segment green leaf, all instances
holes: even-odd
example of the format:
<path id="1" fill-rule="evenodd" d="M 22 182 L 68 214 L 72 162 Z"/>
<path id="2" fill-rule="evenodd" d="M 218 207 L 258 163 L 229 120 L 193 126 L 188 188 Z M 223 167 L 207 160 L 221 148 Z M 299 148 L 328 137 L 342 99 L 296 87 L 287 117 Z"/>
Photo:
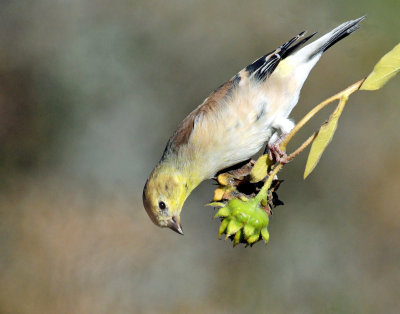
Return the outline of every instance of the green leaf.
<path id="1" fill-rule="evenodd" d="M 256 233 L 248 238 L 247 241 L 250 244 L 252 244 L 258 241 L 259 239 L 260 234 L 260 230 L 256 230 Z"/>
<path id="2" fill-rule="evenodd" d="M 240 230 L 235 234 L 234 239 L 233 246 L 235 246 L 240 243 L 241 235 L 241 230 Z"/>
<path id="3" fill-rule="evenodd" d="M 312 172 L 318 163 L 323 153 L 327 146 L 330 142 L 336 130 L 338 121 L 339 118 L 348 99 L 348 95 L 343 95 L 340 100 L 339 104 L 333 113 L 332 113 L 327 122 L 322 125 L 317 135 L 312 144 L 308 157 L 305 169 L 304 175 L 304 179 Z"/>
<path id="4" fill-rule="evenodd" d="M 219 207 L 224 207 L 225 205 L 224 203 L 220 202 L 212 202 L 207 204 L 204 206 Z"/>
<path id="5" fill-rule="evenodd" d="M 235 233 L 241 229 L 243 225 L 243 223 L 241 223 L 233 219 L 229 222 L 229 223 L 227 227 L 226 234 L 226 238 L 227 238 L 231 235 Z"/>
<path id="6" fill-rule="evenodd" d="M 228 215 L 221 222 L 218 234 L 219 238 L 223 233 L 226 234 L 225 240 L 231 237 L 235 245 L 246 240 L 248 244 L 252 244 L 260 240 L 260 231 L 265 227 L 263 238 L 266 239 L 268 233 L 266 229 L 269 222 L 269 217 L 265 210 L 260 205 L 258 200 L 254 198 L 245 201 L 235 198 L 233 198 L 227 202 L 226 206 L 218 210 L 217 216 L 221 216 Z"/>
<path id="7" fill-rule="evenodd" d="M 372 71 L 363 83 L 360 88 L 362 90 L 375 90 L 379 89 L 389 80 L 397 74 L 400 70 L 400 44 L 397 44 L 393 49 L 381 58 Z"/>
<path id="8" fill-rule="evenodd" d="M 253 167 L 250 173 L 251 178 L 251 182 L 258 182 L 262 180 L 267 176 L 269 167 L 272 163 L 269 158 L 268 153 L 264 155 L 260 156 Z"/>
<path id="9" fill-rule="evenodd" d="M 248 238 L 253 235 L 254 231 L 255 231 L 255 227 L 254 226 L 250 224 L 246 224 L 244 227 L 244 232 L 245 238 Z"/>
<path id="10" fill-rule="evenodd" d="M 230 215 L 231 214 L 231 210 L 226 206 L 221 208 L 220 208 L 216 214 L 215 214 L 214 218 L 221 217 L 226 217 Z"/>

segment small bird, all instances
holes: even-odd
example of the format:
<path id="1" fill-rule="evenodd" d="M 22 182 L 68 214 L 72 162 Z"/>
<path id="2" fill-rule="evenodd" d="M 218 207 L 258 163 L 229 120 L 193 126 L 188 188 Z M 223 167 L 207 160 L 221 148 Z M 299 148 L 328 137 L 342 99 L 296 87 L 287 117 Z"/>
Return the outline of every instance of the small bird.
<path id="1" fill-rule="evenodd" d="M 189 194 L 204 180 L 211 178 L 219 171 L 247 160 L 261 149 L 265 143 L 274 157 L 284 159 L 283 153 L 279 151 L 277 143 L 294 127 L 294 123 L 287 117 L 298 102 L 300 91 L 309 73 L 326 50 L 339 41 L 357 30 L 365 16 L 344 23 L 312 43 L 302 47 L 315 33 L 303 38 L 306 32 L 302 32 L 278 48 L 256 60 L 218 88 L 184 119 L 167 143 L 161 159 L 148 178 L 143 191 L 143 202 L 148 215 L 155 224 L 161 227 L 168 227 L 178 233 L 183 234 L 180 217 L 182 207 Z"/>

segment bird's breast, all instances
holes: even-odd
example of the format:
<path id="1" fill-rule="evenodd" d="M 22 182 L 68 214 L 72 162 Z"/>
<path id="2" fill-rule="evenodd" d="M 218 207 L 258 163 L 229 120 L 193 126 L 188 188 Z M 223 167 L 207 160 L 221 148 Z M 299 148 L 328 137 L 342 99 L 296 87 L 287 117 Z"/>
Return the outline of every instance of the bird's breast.
<path id="1" fill-rule="evenodd" d="M 247 159 L 257 153 L 273 134 L 272 126 L 275 119 L 280 115 L 285 114 L 285 110 L 280 110 L 276 103 L 277 99 L 269 96 L 262 90 L 256 88 L 248 87 L 233 91 L 231 95 L 225 99 L 212 111 L 208 112 L 197 119 L 188 144 L 188 150 L 196 162 L 203 168 L 207 176 L 212 176 L 218 171 Z"/>

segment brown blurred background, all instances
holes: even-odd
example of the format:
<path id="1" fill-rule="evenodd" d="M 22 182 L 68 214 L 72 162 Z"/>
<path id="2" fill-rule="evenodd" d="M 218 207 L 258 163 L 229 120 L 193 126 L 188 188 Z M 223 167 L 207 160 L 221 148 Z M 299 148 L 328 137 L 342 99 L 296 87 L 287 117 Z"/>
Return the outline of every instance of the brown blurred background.
<path id="1" fill-rule="evenodd" d="M 368 14 L 359 31 L 328 51 L 311 74 L 303 90 L 301 99 L 292 116 L 297 120 L 317 103 L 368 74 L 379 58 L 399 42 L 399 20 L 400 4 L 399 0 L 331 1 L 137 1 L 120 0 L 110 1 L 31 1 L 0 1 L 0 313 L 7 313 L 257 313 L 397 313 L 400 306 L 400 108 L 399 76 L 378 92 L 361 92 L 351 97 L 339 124 L 338 132 L 314 173 L 305 181 L 301 180 L 306 154 L 287 166 L 279 177 L 286 180 L 278 193 L 286 205 L 276 209 L 270 224 L 270 245 L 259 243 L 252 248 L 232 248 L 231 244 L 217 239 L 218 222 L 212 219 L 214 209 L 202 207 L 212 196 L 212 182 L 204 182 L 188 199 L 182 215 L 185 237 L 157 228 L 151 223 L 142 207 L 141 194 L 146 178 L 160 157 L 167 140 L 179 122 L 216 87 L 252 61 L 304 29 L 325 33 L 344 21 Z M 328 116 L 327 110 L 297 140 L 298 144 Z"/>

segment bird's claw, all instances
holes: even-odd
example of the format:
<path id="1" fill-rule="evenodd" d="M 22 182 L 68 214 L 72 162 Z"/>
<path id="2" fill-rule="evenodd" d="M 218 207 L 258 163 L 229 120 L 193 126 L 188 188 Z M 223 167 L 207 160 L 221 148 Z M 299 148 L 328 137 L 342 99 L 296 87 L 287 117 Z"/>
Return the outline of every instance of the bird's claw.
<path id="1" fill-rule="evenodd" d="M 287 164 L 289 161 L 286 152 L 282 151 L 280 147 L 280 145 L 285 136 L 286 135 L 282 135 L 280 138 L 273 143 L 267 145 L 268 151 L 268 155 L 270 159 L 279 163 L 283 164 Z"/>
<path id="2" fill-rule="evenodd" d="M 272 160 L 282 164 L 286 164 L 289 162 L 288 157 L 286 153 L 280 149 L 279 145 L 275 145 L 275 144 L 268 147 L 269 150 L 268 155 L 269 153 L 269 158 Z"/>

